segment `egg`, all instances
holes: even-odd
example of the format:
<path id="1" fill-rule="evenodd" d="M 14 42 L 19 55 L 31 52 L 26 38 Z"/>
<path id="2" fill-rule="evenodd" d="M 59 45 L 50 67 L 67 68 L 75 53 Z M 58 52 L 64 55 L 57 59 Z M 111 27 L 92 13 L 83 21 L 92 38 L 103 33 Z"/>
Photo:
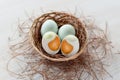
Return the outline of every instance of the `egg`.
<path id="1" fill-rule="evenodd" d="M 78 52 L 80 44 L 79 45 L 79 41 L 77 37 L 73 35 L 69 35 L 67 36 L 62 40 L 61 45 L 61 51 L 64 56 L 68 57 L 72 56 Z"/>
<path id="2" fill-rule="evenodd" d="M 60 35 L 61 41 L 65 36 L 70 35 L 75 35 L 75 30 L 73 26 L 69 24 L 66 24 L 62 26 L 61 27 L 58 32 L 59 37 Z"/>
<path id="3" fill-rule="evenodd" d="M 58 29 L 57 23 L 53 20 L 49 19 L 47 20 L 42 24 L 41 29 L 41 35 L 43 36 L 46 32 L 51 31 L 57 33 Z"/>
<path id="4" fill-rule="evenodd" d="M 42 46 L 45 51 L 49 54 L 52 55 L 56 55 L 54 54 L 58 53 L 59 49 L 60 51 L 60 46 L 61 42 L 60 44 L 60 39 L 58 35 L 56 33 L 52 32 L 47 32 L 43 35 L 42 40 Z"/>

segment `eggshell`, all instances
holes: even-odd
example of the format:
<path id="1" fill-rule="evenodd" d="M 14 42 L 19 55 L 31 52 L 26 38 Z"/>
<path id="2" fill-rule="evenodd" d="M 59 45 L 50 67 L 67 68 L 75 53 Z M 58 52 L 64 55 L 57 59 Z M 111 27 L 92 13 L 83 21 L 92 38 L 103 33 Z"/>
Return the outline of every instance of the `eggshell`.
<path id="1" fill-rule="evenodd" d="M 61 51 L 64 56 L 68 57 L 72 56 L 78 52 L 80 44 L 79 45 L 79 41 L 77 37 L 73 35 L 69 35 L 67 36 L 62 40 L 61 47 Z"/>
<path id="2" fill-rule="evenodd" d="M 42 40 L 42 46 L 45 51 L 49 54 L 53 55 L 57 53 L 58 53 L 58 52 L 60 49 L 60 38 L 59 37 L 56 33 L 52 32 L 47 32 L 43 35 Z"/>
<path id="3" fill-rule="evenodd" d="M 57 33 L 58 29 L 57 23 L 53 20 L 49 19 L 50 20 L 47 20 L 42 24 L 41 29 L 41 34 L 42 36 L 47 32 L 51 31 Z"/>
<path id="4" fill-rule="evenodd" d="M 62 26 L 61 27 L 59 30 L 58 35 L 60 36 L 61 40 L 66 36 L 69 35 L 75 35 L 75 30 L 73 26 L 69 24 L 66 24 Z"/>

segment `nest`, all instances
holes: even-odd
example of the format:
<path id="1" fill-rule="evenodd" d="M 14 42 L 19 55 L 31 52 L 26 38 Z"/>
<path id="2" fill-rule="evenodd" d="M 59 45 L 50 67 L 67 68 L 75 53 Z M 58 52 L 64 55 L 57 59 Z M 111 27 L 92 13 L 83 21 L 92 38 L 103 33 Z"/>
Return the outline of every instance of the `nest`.
<path id="1" fill-rule="evenodd" d="M 34 47 L 41 55 L 43 57 L 49 60 L 54 61 L 65 61 L 72 60 L 78 57 L 83 51 L 85 47 L 87 39 L 87 34 L 84 26 L 78 18 L 74 17 L 74 16 L 67 13 L 57 12 L 50 12 L 52 13 L 48 13 L 41 16 L 34 21 L 32 26 L 30 30 L 31 43 L 32 43 Z M 42 37 L 40 33 L 40 31 L 41 27 L 44 22 L 45 21 L 49 19 L 50 19 L 54 20 L 58 25 L 58 29 L 59 28 L 63 25 L 66 24 L 70 24 L 74 26 L 76 33 L 76 35 L 79 40 L 80 44 L 80 48 L 77 54 L 74 55 L 68 58 L 65 57 L 61 55 L 61 53 L 59 50 L 58 54 L 57 54 L 53 56 L 47 54 L 43 49 L 41 43 L 42 45 L 41 41 L 42 43 Z"/>
<path id="2" fill-rule="evenodd" d="M 108 63 L 110 56 L 112 47 L 111 45 L 111 41 L 108 39 L 107 34 L 107 30 L 103 30 L 94 23 L 94 21 L 88 18 L 83 16 L 79 18 L 77 18 L 71 14 L 62 12 L 52 12 L 44 14 L 43 15 L 36 19 L 30 18 L 26 21 L 21 24 L 18 25 L 19 30 L 19 35 L 17 39 L 18 40 L 19 38 L 19 40 L 16 44 L 12 37 L 9 39 L 10 41 L 9 47 L 13 56 L 8 62 L 7 66 L 7 70 L 11 73 L 9 74 L 15 74 L 17 78 L 17 79 L 26 80 L 37 80 L 33 78 L 37 75 L 41 76 L 40 77 L 36 76 L 41 79 L 42 77 L 43 79 L 44 80 L 104 80 L 106 75 L 110 75 L 109 74 L 105 68 Z M 57 55 L 53 56 L 48 55 L 43 49 L 41 45 L 41 40 L 42 38 L 40 34 L 40 31 L 42 23 L 48 19 L 53 19 L 58 25 L 60 27 L 65 24 L 70 24 L 74 26 L 76 31 L 76 36 L 78 37 L 80 44 L 81 44 L 80 49 L 77 54 L 69 58 L 59 55 L 60 51 Z M 20 66 L 19 71 L 14 71 L 9 68 L 11 64 L 13 67 L 12 60 L 16 59 L 20 62 L 17 63 L 23 63 L 22 65 L 19 65 Z M 33 24 L 31 28 L 31 23 Z M 23 64 L 24 64 L 26 65 L 23 66 Z M 87 35 L 86 33 L 87 31 Z"/>

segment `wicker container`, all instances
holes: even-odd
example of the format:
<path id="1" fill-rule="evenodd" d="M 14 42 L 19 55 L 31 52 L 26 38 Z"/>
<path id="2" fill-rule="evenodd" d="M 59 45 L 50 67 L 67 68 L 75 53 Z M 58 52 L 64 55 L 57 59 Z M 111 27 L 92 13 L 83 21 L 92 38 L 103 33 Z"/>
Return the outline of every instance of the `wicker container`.
<path id="1" fill-rule="evenodd" d="M 85 48 L 87 39 L 87 34 L 84 26 L 80 20 L 72 15 L 73 14 L 70 14 L 62 12 L 52 12 L 44 14 L 36 19 L 33 23 L 33 24 L 30 29 L 30 40 L 33 46 L 42 57 L 49 60 L 54 61 L 65 61 L 72 60 L 76 58 L 81 55 Z M 59 28 L 63 25 L 66 24 L 70 24 L 74 26 L 76 32 L 75 36 L 76 35 L 79 40 L 80 44 L 80 48 L 78 52 L 76 52 L 78 53 L 70 57 L 65 57 L 61 55 L 61 51 L 57 52 L 59 53 L 53 56 L 50 55 L 46 53 L 42 47 L 42 42 L 41 44 L 42 40 L 42 37 L 40 33 L 40 30 L 43 23 L 47 20 L 49 19 L 52 19 L 53 20 L 58 24 Z"/>

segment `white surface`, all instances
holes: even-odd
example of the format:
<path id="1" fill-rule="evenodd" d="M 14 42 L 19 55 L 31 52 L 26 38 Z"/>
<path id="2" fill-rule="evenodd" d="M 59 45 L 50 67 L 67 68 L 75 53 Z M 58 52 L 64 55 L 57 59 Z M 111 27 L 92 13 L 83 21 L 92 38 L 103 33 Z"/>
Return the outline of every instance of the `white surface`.
<path id="1" fill-rule="evenodd" d="M 9 54 L 7 50 L 8 46 L 6 45 L 8 44 L 7 40 L 8 36 L 12 33 L 13 29 L 12 25 L 13 26 L 17 21 L 19 17 L 22 21 L 23 20 L 27 19 L 26 12 L 30 14 L 28 15 L 32 15 L 32 12 L 36 13 L 38 16 L 41 9 L 42 9 L 46 11 L 54 10 L 59 11 L 67 11 L 74 12 L 77 6 L 78 9 L 77 10 L 81 12 L 81 11 L 84 12 L 85 15 L 89 15 L 94 16 L 98 23 L 102 23 L 102 24 L 106 21 L 107 21 L 109 25 L 109 29 L 111 37 L 112 40 L 114 45 L 116 46 L 116 50 L 119 50 L 120 44 L 120 0 L 58 0 L 60 1 L 56 0 L 0 0 L 0 80 L 13 80 L 13 79 L 8 73 L 6 70 L 6 64 L 8 60 L 9 60 L 11 56 Z M 120 80 L 120 59 L 118 55 L 113 59 L 112 65 L 109 68 L 109 70 L 113 77 L 113 79 L 107 79 L 110 80 Z"/>

